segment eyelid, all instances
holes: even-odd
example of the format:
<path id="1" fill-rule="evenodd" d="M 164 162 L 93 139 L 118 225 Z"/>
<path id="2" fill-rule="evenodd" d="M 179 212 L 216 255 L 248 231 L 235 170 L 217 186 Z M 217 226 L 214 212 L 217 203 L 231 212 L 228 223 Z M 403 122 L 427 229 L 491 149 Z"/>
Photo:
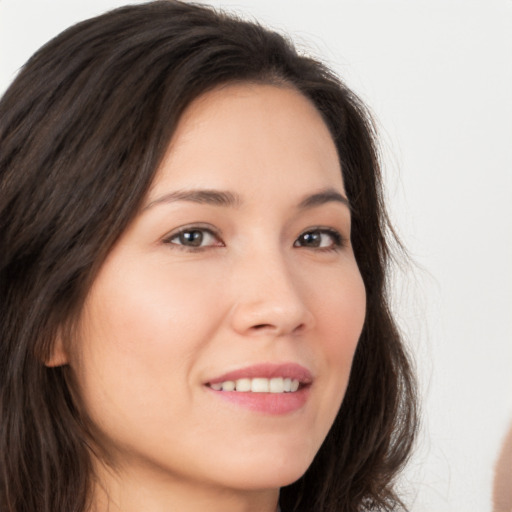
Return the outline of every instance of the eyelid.
<path id="1" fill-rule="evenodd" d="M 207 249 L 213 247 L 217 247 L 224 246 L 224 242 L 222 240 L 220 230 L 209 224 L 201 223 L 191 223 L 174 229 L 169 233 L 163 237 L 162 242 L 175 248 L 188 251 L 198 251 Z M 216 244 L 196 247 L 172 242 L 172 240 L 181 234 L 188 231 L 203 231 L 208 233 L 221 242 L 221 246 Z"/>
<path id="2" fill-rule="evenodd" d="M 308 249 L 319 251 L 335 251 L 341 249 L 345 247 L 349 244 L 349 238 L 344 235 L 341 231 L 335 228 L 326 226 L 312 226 L 302 231 L 297 238 L 294 243 L 294 247 L 302 247 Z M 317 232 L 330 235 L 333 240 L 333 245 L 328 247 L 314 247 L 300 246 L 296 244 L 300 237 L 308 233 L 312 233 Z"/>
<path id="3" fill-rule="evenodd" d="M 217 247 L 226 247 L 222 238 L 220 230 L 213 226 L 205 223 L 191 223 L 174 229 L 162 239 L 162 243 L 172 246 L 177 249 L 186 251 L 195 252 Z M 335 228 L 327 226 L 311 226 L 301 232 L 295 240 L 293 244 L 294 247 L 303 248 L 318 251 L 334 251 L 339 250 L 345 247 L 349 244 L 349 238 L 344 235 L 341 231 Z M 216 239 L 219 243 L 200 246 L 187 245 L 179 243 L 174 243 L 172 240 L 187 231 L 201 231 L 206 232 Z M 303 245 L 298 245 L 298 241 L 300 237 L 306 234 L 317 232 L 329 235 L 333 241 L 332 245 L 325 247 L 310 247 Z"/>

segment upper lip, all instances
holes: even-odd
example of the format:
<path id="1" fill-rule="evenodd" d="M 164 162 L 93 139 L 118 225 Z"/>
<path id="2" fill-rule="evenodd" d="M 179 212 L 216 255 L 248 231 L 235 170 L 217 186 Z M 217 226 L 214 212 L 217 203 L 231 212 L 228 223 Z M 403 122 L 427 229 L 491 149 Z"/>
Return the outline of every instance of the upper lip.
<path id="1" fill-rule="evenodd" d="M 213 384 L 228 381 L 234 381 L 245 378 L 267 378 L 269 379 L 277 377 L 289 378 L 294 380 L 298 380 L 301 384 L 310 384 L 313 380 L 312 374 L 308 369 L 301 365 L 296 363 L 261 363 L 230 371 L 207 381 L 207 384 Z"/>

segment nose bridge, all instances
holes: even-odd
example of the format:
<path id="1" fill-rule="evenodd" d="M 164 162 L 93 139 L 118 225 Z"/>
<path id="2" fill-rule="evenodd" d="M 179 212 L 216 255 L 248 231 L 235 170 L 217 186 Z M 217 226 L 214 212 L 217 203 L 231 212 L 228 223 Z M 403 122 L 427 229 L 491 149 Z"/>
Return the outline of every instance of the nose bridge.
<path id="1" fill-rule="evenodd" d="M 271 332 L 275 335 L 287 334 L 311 326 L 312 322 L 312 316 L 308 308 L 299 279 L 299 275 L 295 273 L 285 252 L 276 245 L 268 245 L 252 252 L 251 256 L 245 255 L 233 268 L 234 293 L 233 326 L 237 331 L 245 333 L 256 333 Z"/>

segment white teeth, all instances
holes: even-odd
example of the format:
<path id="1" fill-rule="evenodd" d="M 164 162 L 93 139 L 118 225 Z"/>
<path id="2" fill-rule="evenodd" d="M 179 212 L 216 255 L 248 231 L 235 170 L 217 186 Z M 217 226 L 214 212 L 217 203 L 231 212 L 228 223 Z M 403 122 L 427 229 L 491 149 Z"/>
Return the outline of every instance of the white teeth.
<path id="1" fill-rule="evenodd" d="M 283 393 L 284 391 L 284 385 L 283 378 L 271 378 L 269 384 L 270 392 L 275 393 Z"/>
<path id="2" fill-rule="evenodd" d="M 269 392 L 269 380 L 264 378 L 256 378 L 252 379 L 251 387 L 251 391 L 254 392 Z"/>
<path id="3" fill-rule="evenodd" d="M 226 381 L 222 383 L 222 391 L 234 391 L 235 389 L 235 382 L 233 381 Z"/>
<path id="4" fill-rule="evenodd" d="M 236 390 L 242 392 L 246 392 L 251 391 L 252 386 L 251 379 L 247 378 L 242 378 L 244 379 L 238 379 L 236 382 Z"/>
<path id="5" fill-rule="evenodd" d="M 278 377 L 270 379 L 262 378 L 252 378 L 254 379 L 244 378 L 233 381 L 226 381 L 219 383 L 210 384 L 211 388 L 216 391 L 233 391 L 242 392 L 265 393 L 279 393 L 296 392 L 299 388 L 300 385 L 298 380 L 289 378 Z"/>

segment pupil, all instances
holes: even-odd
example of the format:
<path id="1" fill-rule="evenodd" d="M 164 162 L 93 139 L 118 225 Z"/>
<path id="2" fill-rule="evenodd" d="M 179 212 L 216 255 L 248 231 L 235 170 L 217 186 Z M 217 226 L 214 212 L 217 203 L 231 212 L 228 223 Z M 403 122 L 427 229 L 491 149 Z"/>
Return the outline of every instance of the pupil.
<path id="1" fill-rule="evenodd" d="M 316 232 L 311 232 L 309 233 L 305 233 L 302 238 L 303 240 L 303 244 L 310 247 L 319 247 L 321 242 L 321 237 L 320 233 Z"/>
<path id="2" fill-rule="evenodd" d="M 196 230 L 194 231 L 187 231 L 180 234 L 180 241 L 183 245 L 194 246 L 200 246 L 203 240 L 203 232 Z"/>

